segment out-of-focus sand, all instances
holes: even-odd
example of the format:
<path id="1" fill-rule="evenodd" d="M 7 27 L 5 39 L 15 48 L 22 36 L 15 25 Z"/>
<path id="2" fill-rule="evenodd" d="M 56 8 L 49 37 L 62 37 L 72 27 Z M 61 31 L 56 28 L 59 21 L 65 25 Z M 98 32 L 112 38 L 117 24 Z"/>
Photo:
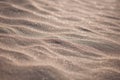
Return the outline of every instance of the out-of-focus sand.
<path id="1" fill-rule="evenodd" d="M 0 0 L 0 80 L 120 80 L 120 0 Z"/>

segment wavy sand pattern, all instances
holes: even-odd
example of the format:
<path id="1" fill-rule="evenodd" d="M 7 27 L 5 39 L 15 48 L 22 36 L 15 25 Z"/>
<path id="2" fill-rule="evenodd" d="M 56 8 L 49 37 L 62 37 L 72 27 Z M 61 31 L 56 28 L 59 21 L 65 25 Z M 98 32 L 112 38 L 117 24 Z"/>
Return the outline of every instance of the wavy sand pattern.
<path id="1" fill-rule="evenodd" d="M 120 80 L 120 0 L 0 0 L 0 80 Z"/>

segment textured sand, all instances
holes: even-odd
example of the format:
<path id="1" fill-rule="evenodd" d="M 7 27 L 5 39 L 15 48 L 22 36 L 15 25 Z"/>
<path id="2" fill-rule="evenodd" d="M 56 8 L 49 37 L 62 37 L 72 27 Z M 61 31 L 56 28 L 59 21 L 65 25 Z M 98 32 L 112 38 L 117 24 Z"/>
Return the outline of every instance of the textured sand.
<path id="1" fill-rule="evenodd" d="M 120 0 L 0 0 L 0 80 L 120 80 Z"/>

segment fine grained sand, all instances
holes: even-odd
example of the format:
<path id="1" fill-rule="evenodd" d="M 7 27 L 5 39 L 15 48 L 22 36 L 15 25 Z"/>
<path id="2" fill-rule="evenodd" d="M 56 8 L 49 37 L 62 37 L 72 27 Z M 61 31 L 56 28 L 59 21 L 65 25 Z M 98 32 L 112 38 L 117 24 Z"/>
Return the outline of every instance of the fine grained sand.
<path id="1" fill-rule="evenodd" d="M 0 0 L 0 80 L 120 80 L 120 0 Z"/>

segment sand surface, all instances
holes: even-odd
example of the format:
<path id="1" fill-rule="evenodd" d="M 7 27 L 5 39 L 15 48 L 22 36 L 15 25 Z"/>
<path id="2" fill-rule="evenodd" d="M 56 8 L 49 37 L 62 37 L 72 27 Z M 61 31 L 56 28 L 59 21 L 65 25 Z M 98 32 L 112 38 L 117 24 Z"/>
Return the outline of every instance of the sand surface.
<path id="1" fill-rule="evenodd" d="M 120 0 L 0 0 L 0 80 L 120 80 Z"/>

